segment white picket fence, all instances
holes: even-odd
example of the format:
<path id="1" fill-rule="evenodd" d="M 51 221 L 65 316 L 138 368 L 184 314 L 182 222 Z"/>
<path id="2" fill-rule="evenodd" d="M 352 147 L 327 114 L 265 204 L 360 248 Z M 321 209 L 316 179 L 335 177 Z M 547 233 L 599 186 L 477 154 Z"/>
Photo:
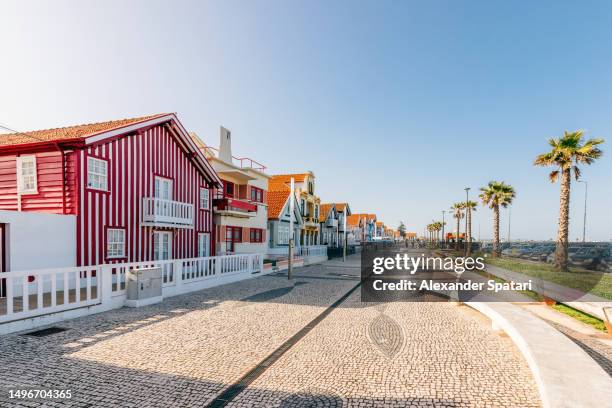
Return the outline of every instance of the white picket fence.
<path id="1" fill-rule="evenodd" d="M 252 277 L 256 274 L 263 274 L 263 254 L 240 254 L 212 257 L 110 264 L 91 266 L 19 271 L 0 273 L 0 333 L 3 324 L 87 307 L 91 309 L 90 314 L 121 307 L 125 304 L 128 271 L 152 267 L 162 267 L 162 297 L 173 296 Z"/>
<path id="2" fill-rule="evenodd" d="M 295 256 L 306 257 L 315 257 L 327 256 L 327 246 L 321 245 L 313 245 L 311 246 L 303 246 L 295 247 Z M 284 256 L 288 256 L 288 247 L 275 247 L 273 248 L 268 248 L 268 254 L 271 255 Z"/>

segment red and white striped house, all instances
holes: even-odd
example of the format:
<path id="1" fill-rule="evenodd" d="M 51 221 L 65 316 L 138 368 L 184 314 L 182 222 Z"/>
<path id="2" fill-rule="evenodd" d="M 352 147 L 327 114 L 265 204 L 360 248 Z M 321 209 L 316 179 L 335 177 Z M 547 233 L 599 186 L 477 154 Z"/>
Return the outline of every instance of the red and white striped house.
<path id="1" fill-rule="evenodd" d="M 212 190 L 222 183 L 204 155 L 194 143 L 174 113 L 151 116 L 37 131 L 0 135 L 0 211 L 0 224 L 3 271 L 11 270 L 13 251 L 7 247 L 12 243 L 10 235 L 17 232 L 19 225 L 10 226 L 8 220 L 14 212 L 48 213 L 69 216 L 74 220 L 74 248 L 74 263 L 78 266 L 108 263 L 143 261 L 208 256 L 215 253 L 212 208 Z M 35 247 L 28 252 L 33 257 L 37 256 Z"/>

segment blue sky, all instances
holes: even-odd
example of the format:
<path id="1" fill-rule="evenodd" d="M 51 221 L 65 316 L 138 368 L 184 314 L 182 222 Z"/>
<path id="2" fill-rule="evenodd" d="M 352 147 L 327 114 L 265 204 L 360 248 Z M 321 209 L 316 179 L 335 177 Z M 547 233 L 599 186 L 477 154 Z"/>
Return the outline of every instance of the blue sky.
<path id="1" fill-rule="evenodd" d="M 512 238 L 546 239 L 555 237 L 559 186 L 547 182 L 547 170 L 531 166 L 534 157 L 547 148 L 546 139 L 567 130 L 586 129 L 588 136 L 608 138 L 607 154 L 612 142 L 612 5 L 606 1 L 575 2 L 563 1 L 335 1 L 95 2 L 91 1 L 0 2 L 0 93 L 0 123 L 21 131 L 171 111 L 178 113 L 184 125 L 216 147 L 219 124 L 233 130 L 234 154 L 252 157 L 268 166 L 271 173 L 310 170 L 316 173 L 318 193 L 324 201 L 348 201 L 356 212 L 374 212 L 390 226 L 403 220 L 410 230 L 422 231 L 424 224 L 441 217 L 441 211 L 464 197 L 463 187 L 472 186 L 472 193 L 492 179 L 505 180 L 518 190 L 512 212 Z M 606 154 L 600 162 L 582 171 L 589 183 L 589 220 L 586 231 L 589 239 L 608 240 L 612 238 L 612 157 Z M 570 239 L 581 237 L 584 185 L 573 185 Z M 491 237 L 491 211 L 480 208 L 474 222 L 475 236 Z M 502 236 L 507 234 L 507 212 L 503 213 Z"/>

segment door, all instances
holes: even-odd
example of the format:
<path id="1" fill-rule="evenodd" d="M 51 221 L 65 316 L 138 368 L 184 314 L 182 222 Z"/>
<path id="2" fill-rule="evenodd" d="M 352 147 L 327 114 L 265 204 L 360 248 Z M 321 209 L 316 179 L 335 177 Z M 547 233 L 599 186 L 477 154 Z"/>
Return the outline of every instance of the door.
<path id="1" fill-rule="evenodd" d="M 165 200 L 172 200 L 172 195 L 173 185 L 172 180 L 163 177 L 155 176 L 155 187 L 154 191 L 155 197 Z"/>
<path id="2" fill-rule="evenodd" d="M 242 241 L 242 228 L 238 227 L 228 226 L 226 229 L 226 235 L 225 239 L 226 245 L 226 253 L 235 253 L 236 249 L 235 244 Z"/>
<path id="3" fill-rule="evenodd" d="M 153 238 L 154 253 L 153 260 L 156 261 L 166 261 L 172 259 L 172 233 L 168 231 L 155 231 Z M 161 263 L 162 270 L 163 282 L 171 282 L 174 280 L 172 266 L 171 262 Z"/>
<path id="4" fill-rule="evenodd" d="M 0 223 L 0 273 L 7 271 L 6 266 L 6 257 L 5 250 L 6 246 L 5 242 L 7 229 L 6 226 L 8 224 Z M 0 298 L 6 297 L 6 279 L 0 279 Z"/>

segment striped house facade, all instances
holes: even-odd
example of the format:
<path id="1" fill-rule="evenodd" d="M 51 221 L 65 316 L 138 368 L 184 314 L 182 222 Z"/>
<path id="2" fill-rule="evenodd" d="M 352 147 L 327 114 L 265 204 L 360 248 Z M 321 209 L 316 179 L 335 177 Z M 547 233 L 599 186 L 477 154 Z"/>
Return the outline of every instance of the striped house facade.
<path id="1" fill-rule="evenodd" d="M 106 263 L 188 258 L 214 254 L 215 233 L 212 214 L 213 189 L 221 184 L 219 179 L 201 151 L 193 142 L 174 114 L 162 114 L 149 117 L 16 134 L 3 135 L 0 147 L 0 210 L 37 211 L 76 215 L 76 262 L 78 266 Z M 36 190 L 24 192 L 23 178 L 32 181 L 21 163 L 34 161 Z"/>

